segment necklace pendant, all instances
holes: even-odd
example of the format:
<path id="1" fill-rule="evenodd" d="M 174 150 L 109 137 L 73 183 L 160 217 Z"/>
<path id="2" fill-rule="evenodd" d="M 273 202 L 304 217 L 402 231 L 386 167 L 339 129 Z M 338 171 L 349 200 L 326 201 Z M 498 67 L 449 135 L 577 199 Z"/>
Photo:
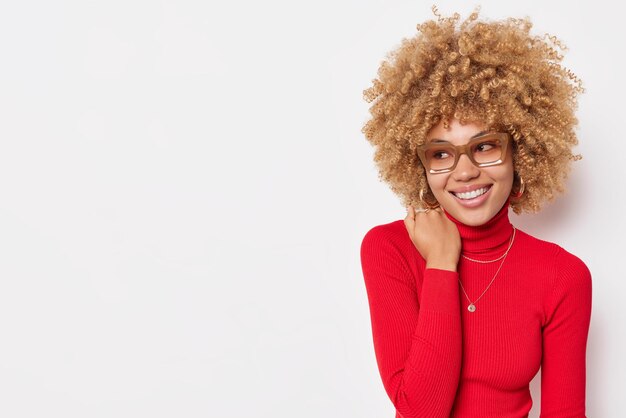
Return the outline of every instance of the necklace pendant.
<path id="1" fill-rule="evenodd" d="M 474 312 L 476 309 L 475 305 L 473 303 L 471 304 L 467 307 L 467 308 L 469 312 Z"/>

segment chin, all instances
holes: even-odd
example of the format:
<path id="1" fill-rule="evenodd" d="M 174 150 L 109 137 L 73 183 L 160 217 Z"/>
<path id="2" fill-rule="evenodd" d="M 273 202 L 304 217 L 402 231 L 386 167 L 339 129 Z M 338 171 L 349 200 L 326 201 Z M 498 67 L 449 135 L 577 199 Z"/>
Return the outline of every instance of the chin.
<path id="1" fill-rule="evenodd" d="M 492 202 L 485 202 L 484 207 L 476 208 L 467 208 L 460 206 L 453 201 L 446 204 L 447 205 L 442 205 L 443 209 L 458 221 L 469 226 L 479 226 L 485 224 L 495 216 L 503 206 L 501 205 L 489 204 Z"/>
<path id="2" fill-rule="evenodd" d="M 484 223 L 482 220 L 483 217 L 475 215 L 470 215 L 466 213 L 457 211 L 458 210 L 447 207 L 442 205 L 444 210 L 455 219 L 460 222 L 466 225 L 471 226 L 476 226 Z"/>
<path id="3" fill-rule="evenodd" d="M 481 215 L 473 216 L 462 216 L 461 214 L 460 218 L 455 218 L 464 224 L 470 226 L 479 226 L 484 224 L 488 222 L 491 218 L 491 217 Z"/>

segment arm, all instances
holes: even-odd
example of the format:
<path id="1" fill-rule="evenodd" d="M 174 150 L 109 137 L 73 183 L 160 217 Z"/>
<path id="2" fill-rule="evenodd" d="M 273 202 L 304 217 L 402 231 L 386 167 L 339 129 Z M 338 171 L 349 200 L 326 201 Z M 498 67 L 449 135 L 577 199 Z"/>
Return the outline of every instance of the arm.
<path id="1" fill-rule="evenodd" d="M 587 267 L 580 259 L 559 247 L 556 257 L 556 277 L 552 294 L 547 298 L 546 313 L 546 322 L 543 328 L 543 346 L 541 382 L 541 418 L 585 418 L 586 358 L 586 346 L 591 314 L 592 296 L 591 274 Z"/>
<path id="2" fill-rule="evenodd" d="M 455 397 L 460 376 L 462 352 L 462 338 L 458 288 L 458 272 L 434 268 L 425 268 L 421 293 L 421 307 L 417 297 L 415 279 L 411 273 L 397 240 L 381 227 L 375 227 L 366 234 L 361 245 L 361 263 L 368 297 L 375 353 L 384 388 L 396 409 L 404 418 L 426 418 L 449 417 Z M 416 250 L 411 244 L 412 252 Z"/>

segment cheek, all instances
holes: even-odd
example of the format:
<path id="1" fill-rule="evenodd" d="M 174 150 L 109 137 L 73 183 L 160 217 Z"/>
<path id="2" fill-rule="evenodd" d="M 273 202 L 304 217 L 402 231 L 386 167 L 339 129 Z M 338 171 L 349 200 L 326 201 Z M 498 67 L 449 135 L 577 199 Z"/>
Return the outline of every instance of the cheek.
<path id="1" fill-rule="evenodd" d="M 506 169 L 506 178 L 512 181 L 514 176 L 514 168 L 513 159 L 511 153 L 511 149 L 507 152 L 509 153 L 509 157 L 505 165 Z"/>
<path id="2" fill-rule="evenodd" d="M 427 180 L 430 190 L 435 194 L 441 193 L 445 187 L 447 176 L 446 174 L 432 175 L 427 175 Z"/>
<path id="3" fill-rule="evenodd" d="M 503 169 L 499 174 L 498 179 L 503 185 L 506 190 L 507 188 L 510 193 L 513 184 L 514 178 L 514 169 L 512 163 L 509 162 Z"/>

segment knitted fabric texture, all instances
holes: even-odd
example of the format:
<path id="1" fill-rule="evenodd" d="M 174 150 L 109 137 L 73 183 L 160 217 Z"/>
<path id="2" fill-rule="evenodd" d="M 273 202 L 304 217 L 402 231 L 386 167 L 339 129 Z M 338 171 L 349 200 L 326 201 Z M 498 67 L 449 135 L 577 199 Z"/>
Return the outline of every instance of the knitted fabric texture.
<path id="1" fill-rule="evenodd" d="M 460 257 L 457 271 L 425 268 L 425 261 L 409 238 L 403 219 L 371 228 L 363 238 L 360 251 L 362 269 L 368 299 L 374 350 L 383 387 L 396 409 L 396 418 L 453 417 L 474 418 L 526 418 L 533 404 L 528 385 L 541 368 L 541 418 L 585 418 L 586 348 L 591 315 L 592 291 L 591 274 L 584 262 L 558 245 L 538 239 L 518 229 L 512 246 L 497 277 L 484 295 L 476 303 L 476 312 L 466 310 L 469 303 L 459 284 L 460 280 L 471 301 L 475 302 L 489 284 L 501 262 L 477 263 Z M 505 253 L 514 230 L 508 218 L 508 201 L 488 223 L 477 227 L 464 225 L 447 213 L 448 218 L 456 224 L 461 236 L 463 254 L 478 260 L 492 260 Z"/>

